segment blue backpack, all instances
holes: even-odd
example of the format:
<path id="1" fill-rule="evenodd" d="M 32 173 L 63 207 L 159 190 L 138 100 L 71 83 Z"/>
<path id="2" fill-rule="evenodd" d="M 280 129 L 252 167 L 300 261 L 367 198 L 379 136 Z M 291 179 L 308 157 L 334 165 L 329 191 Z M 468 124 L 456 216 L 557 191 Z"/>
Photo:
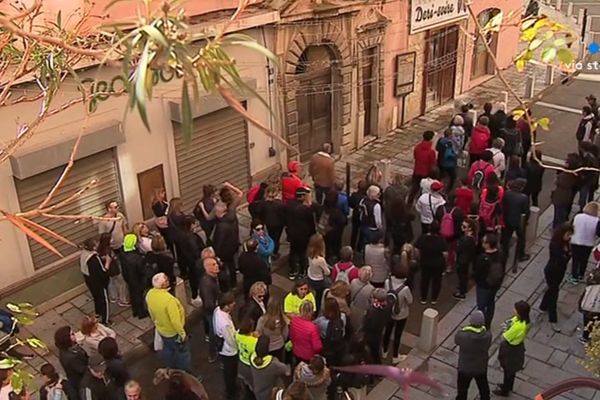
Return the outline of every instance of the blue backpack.
<path id="1" fill-rule="evenodd" d="M 442 152 L 441 166 L 447 168 L 454 168 L 457 164 L 457 155 L 453 144 L 451 139 L 446 138 L 442 138 L 440 141 L 440 145 Z"/>

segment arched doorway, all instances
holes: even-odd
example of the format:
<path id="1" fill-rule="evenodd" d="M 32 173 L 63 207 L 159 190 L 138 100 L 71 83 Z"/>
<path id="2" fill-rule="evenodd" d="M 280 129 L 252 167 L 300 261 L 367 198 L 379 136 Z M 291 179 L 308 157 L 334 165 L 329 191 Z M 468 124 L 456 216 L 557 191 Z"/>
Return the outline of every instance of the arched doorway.
<path id="1" fill-rule="evenodd" d="M 478 78 L 487 75 L 493 75 L 495 71 L 492 59 L 487 51 L 484 43 L 480 36 L 477 36 L 474 46 L 471 73 L 471 78 Z M 501 12 L 501 10 L 496 8 L 490 8 L 481 12 L 477 18 L 481 27 L 485 26 L 493 18 Z M 498 43 L 498 32 L 494 31 L 488 31 L 485 36 L 486 40 L 494 54 L 496 54 Z"/>
<path id="2" fill-rule="evenodd" d="M 332 142 L 332 61 L 335 57 L 328 45 L 314 45 L 306 48 L 300 57 L 296 66 L 295 77 L 297 81 L 296 102 L 298 120 L 297 124 L 300 155 L 301 162 L 308 160 L 312 154 L 320 150 L 324 142 Z"/>

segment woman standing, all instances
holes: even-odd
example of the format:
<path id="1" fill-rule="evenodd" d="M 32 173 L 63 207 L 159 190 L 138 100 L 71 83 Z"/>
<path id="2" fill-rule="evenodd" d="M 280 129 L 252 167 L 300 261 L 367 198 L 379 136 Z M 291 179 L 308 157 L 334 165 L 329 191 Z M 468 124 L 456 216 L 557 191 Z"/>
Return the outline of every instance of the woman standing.
<path id="1" fill-rule="evenodd" d="M 313 306 L 313 312 L 316 308 L 316 302 L 314 294 L 311 291 L 307 280 L 303 279 L 294 282 L 294 285 L 289 293 L 285 297 L 283 310 L 288 318 L 292 318 L 300 313 L 300 307 L 303 302 L 310 302 Z"/>
<path id="2" fill-rule="evenodd" d="M 572 270 L 571 277 L 567 278 L 569 283 L 576 284 L 583 282 L 584 277 L 590 255 L 596 240 L 599 220 L 598 216 L 599 208 L 599 204 L 595 202 L 590 202 L 583 207 L 583 212 L 576 215 L 573 221 L 573 234 L 571 238 L 572 264 Z"/>
<path id="3" fill-rule="evenodd" d="M 456 247 L 456 270 L 458 281 L 457 291 L 453 295 L 454 299 L 465 300 L 468 287 L 469 273 L 471 266 L 474 262 L 477 251 L 477 231 L 478 223 L 473 219 L 467 218 L 462 222 L 461 227 L 463 235 L 458 239 Z"/>
<path id="4" fill-rule="evenodd" d="M 308 301 L 303 301 L 299 308 L 299 314 L 293 317 L 290 323 L 290 339 L 293 345 L 292 350 L 294 356 L 297 362 L 303 361 L 308 363 L 314 355 L 319 354 L 323 349 L 319 328 L 313 323 L 313 316 L 315 309 L 312 303 Z"/>
<path id="5" fill-rule="evenodd" d="M 322 355 L 326 358 L 328 365 L 335 366 L 339 366 L 345 349 L 345 341 L 346 315 L 341 313 L 338 303 L 332 298 L 328 298 L 324 303 L 322 315 L 315 320 L 315 324 L 319 328 L 321 337 L 323 344 L 323 348 Z"/>
<path id="6" fill-rule="evenodd" d="M 239 248 L 239 225 L 237 215 L 237 208 L 241 202 L 242 198 L 243 192 L 228 182 L 225 182 L 219 193 L 220 200 L 215 206 L 208 219 L 215 219 L 216 223 L 213 238 L 213 246 L 217 255 L 223 264 L 224 268 L 229 272 L 229 285 L 230 289 L 235 288 L 237 283 L 236 274 L 235 256 Z"/>
<path id="7" fill-rule="evenodd" d="M 289 321 L 283 312 L 283 303 L 281 298 L 273 296 L 269 300 L 267 306 L 266 313 L 261 316 L 258 320 L 256 330 L 261 336 L 264 335 L 270 337 L 269 354 L 283 361 L 285 355 L 284 346 L 289 334 Z"/>
<path id="8" fill-rule="evenodd" d="M 109 277 L 108 292 L 109 301 L 112 303 L 117 303 L 121 307 L 126 307 L 130 305 L 128 288 L 121 272 L 119 260 L 111 246 L 112 235 L 107 232 L 100 235 L 97 251 L 99 256 L 104 260 L 104 269 Z"/>
<path id="9" fill-rule="evenodd" d="M 110 378 L 114 385 L 122 391 L 124 389 L 125 385 L 130 379 L 130 374 L 119 350 L 117 342 L 114 337 L 107 337 L 99 342 L 98 347 L 98 352 L 103 358 L 106 364 L 106 371 L 108 378 Z"/>
<path id="10" fill-rule="evenodd" d="M 183 233 L 183 224 L 186 219 L 186 216 L 183 211 L 183 203 L 181 199 L 177 197 L 175 197 L 170 200 L 168 216 L 168 224 L 169 228 L 168 235 L 171 241 L 173 242 L 176 253 L 176 258 L 181 279 L 187 280 L 189 272 L 188 268 L 189 268 L 184 256 L 184 249 L 182 249 L 181 245 Z"/>
<path id="11" fill-rule="evenodd" d="M 161 234 L 166 240 L 172 252 L 172 242 L 168 235 L 168 216 L 169 204 L 167 200 L 166 192 L 165 188 L 160 188 L 154 188 L 151 204 L 153 213 L 155 217 L 154 221 L 157 228 Z"/>
<path id="12" fill-rule="evenodd" d="M 84 350 L 75 342 L 75 335 L 68 326 L 64 326 L 57 329 L 54 335 L 55 346 L 59 351 L 59 360 L 62 367 L 65 372 L 67 379 L 75 391 L 79 394 L 79 387 L 82 379 L 88 368 L 88 356 Z"/>
<path id="13" fill-rule="evenodd" d="M 98 353 L 98 345 L 104 338 L 109 337 L 115 338 L 117 334 L 113 330 L 101 324 L 93 317 L 85 317 L 81 323 L 80 332 L 77 332 L 75 336 L 77 342 L 86 352 L 90 356 Z"/>
<path id="14" fill-rule="evenodd" d="M 569 224 L 565 224 L 555 229 L 549 247 L 550 257 L 544 271 L 546 282 L 548 286 L 540 305 L 540 310 L 548 312 L 549 321 L 553 331 L 560 332 L 561 330 L 557 325 L 557 304 L 560 286 L 565 274 L 568 263 L 571 257 L 571 248 L 570 241 L 573 233 L 573 229 Z"/>
<path id="15" fill-rule="evenodd" d="M 419 237 L 414 246 L 419 250 L 420 258 L 421 275 L 420 290 L 421 304 L 427 304 L 430 287 L 431 289 L 431 305 L 437 304 L 437 300 L 441 290 L 442 275 L 445 269 L 447 253 L 447 244 L 444 238 L 439 234 L 440 226 L 437 221 L 433 221 L 430 226 L 430 231 Z"/>
<path id="16" fill-rule="evenodd" d="M 525 301 L 519 301 L 514 305 L 515 311 L 515 315 L 505 323 L 506 327 L 502 336 L 503 339 L 500 345 L 498 356 L 499 361 L 504 373 L 504 378 L 503 382 L 492 394 L 503 397 L 508 397 L 513 388 L 516 373 L 523 368 L 525 359 L 525 349 L 524 342 L 530 327 L 530 305 Z"/>
<path id="17" fill-rule="evenodd" d="M 391 203 L 387 213 L 389 213 L 389 219 L 387 229 L 390 233 L 389 234 L 392 241 L 392 254 L 399 254 L 402 248 L 405 243 L 410 243 L 413 239 L 412 221 L 415 219 L 415 215 L 408 208 L 404 199 L 402 198 L 396 198 Z"/>
<path id="18" fill-rule="evenodd" d="M 384 286 L 384 284 L 390 273 L 389 262 L 386 256 L 386 249 L 384 245 L 384 235 L 378 231 L 371 234 L 370 243 L 366 244 L 364 252 L 364 263 L 372 268 L 373 275 L 371 279 L 371 284 L 375 287 L 379 288 Z"/>
<path id="19" fill-rule="evenodd" d="M 110 257 L 106 256 L 102 258 L 98 255 L 97 250 L 98 244 L 95 239 L 90 238 L 85 241 L 83 245 L 83 250 L 80 256 L 80 265 L 81 271 L 84 276 L 84 280 L 93 298 L 95 313 L 101 320 L 102 324 L 108 324 L 109 320 L 109 308 L 108 291 L 109 277 L 107 273 L 107 269 L 112 261 Z"/>
<path id="20" fill-rule="evenodd" d="M 151 248 L 153 250 L 145 255 L 146 271 L 146 277 L 144 284 L 146 289 L 150 289 L 152 287 L 151 282 L 151 278 L 157 273 L 164 273 L 168 276 L 170 283 L 170 287 L 174 294 L 174 290 L 176 282 L 176 277 L 174 271 L 174 259 L 172 254 L 167 249 L 167 244 L 165 239 L 161 235 L 157 235 L 152 239 Z"/>
<path id="21" fill-rule="evenodd" d="M 285 225 L 285 207 L 281 199 L 278 198 L 279 192 L 278 187 L 272 185 L 266 188 L 265 198 L 261 205 L 258 213 L 258 217 L 266 226 L 268 234 L 274 242 L 273 255 L 273 259 L 277 260 L 279 256 L 280 241 L 282 232 Z"/>
<path id="22" fill-rule="evenodd" d="M 152 234 L 148 226 L 144 223 L 136 223 L 133 227 L 132 232 L 136 235 L 137 239 L 137 248 L 141 254 L 145 254 L 151 251 Z"/>
<path id="23" fill-rule="evenodd" d="M 360 332 L 362 328 L 362 323 L 365 315 L 370 305 L 371 297 L 375 287 L 370 282 L 373 275 L 372 270 L 370 266 L 364 266 L 359 269 L 359 278 L 354 280 L 350 285 L 350 307 L 351 311 L 350 318 L 350 325 L 355 332 Z"/>
<path id="24" fill-rule="evenodd" d="M 308 268 L 307 273 L 308 279 L 311 289 L 315 292 L 316 299 L 320 300 L 324 291 L 327 287 L 326 277 L 330 276 L 331 271 L 325 259 L 325 242 L 323 236 L 317 233 L 310 237 L 307 253 L 308 257 Z M 320 304 L 318 304 L 317 313 L 319 312 Z"/>
<path id="25" fill-rule="evenodd" d="M 326 248 L 326 258 L 330 264 L 331 263 L 335 262 L 340 252 L 342 241 L 342 235 L 347 222 L 346 216 L 343 213 L 338 207 L 338 193 L 330 189 L 325 195 L 323 207 L 317 225 L 317 231 L 323 235 L 324 237 Z"/>
<path id="26" fill-rule="evenodd" d="M 194 216 L 198 219 L 202 228 L 206 234 L 207 241 L 207 245 L 210 245 L 213 231 L 216 221 L 208 219 L 215 206 L 216 202 L 216 188 L 212 185 L 204 185 L 202 189 L 203 191 L 203 197 L 196 205 L 193 211 Z"/>
<path id="27" fill-rule="evenodd" d="M 383 340 L 383 353 L 385 358 L 388 353 L 388 347 L 390 342 L 392 331 L 394 331 L 394 338 L 392 348 L 392 361 L 394 365 L 406 359 L 406 355 L 399 355 L 402 334 L 409 316 L 410 306 L 413 302 L 413 298 L 411 290 L 407 284 L 408 269 L 399 266 L 392 271 L 392 275 L 389 277 L 385 287 L 387 289 L 389 300 L 396 300 L 391 306 L 391 318 L 385 329 Z"/>

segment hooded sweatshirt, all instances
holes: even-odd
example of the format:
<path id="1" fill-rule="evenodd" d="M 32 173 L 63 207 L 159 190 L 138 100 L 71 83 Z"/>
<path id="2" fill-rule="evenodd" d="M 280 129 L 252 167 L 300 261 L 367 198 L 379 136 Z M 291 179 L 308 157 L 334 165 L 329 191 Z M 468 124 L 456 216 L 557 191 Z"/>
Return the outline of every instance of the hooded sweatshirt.
<path id="1" fill-rule="evenodd" d="M 413 175 L 420 177 L 424 177 L 428 176 L 433 168 L 436 164 L 436 153 L 432 145 L 432 141 L 423 141 L 416 145 L 413 152 L 414 160 L 414 166 Z"/>
<path id="2" fill-rule="evenodd" d="M 80 270 L 83 275 L 88 276 L 89 276 L 89 269 L 88 264 L 87 264 L 90 258 L 91 257 L 97 254 L 97 252 L 96 251 L 92 251 L 86 250 L 85 249 L 81 251 L 80 256 Z"/>
<path id="3" fill-rule="evenodd" d="M 489 128 L 485 126 L 481 125 L 477 125 L 473 130 L 471 138 L 471 142 L 469 148 L 469 153 L 477 155 L 480 155 L 485 152 L 486 148 L 488 147 L 491 135 Z"/>
<path id="4" fill-rule="evenodd" d="M 358 274 L 359 272 L 358 268 L 354 265 L 352 261 L 347 262 L 340 262 L 336 263 L 332 269 L 331 274 L 332 281 L 335 282 L 338 278 L 338 274 L 343 271 L 348 271 L 348 283 L 351 283 L 353 280 L 358 278 Z"/>
<path id="5" fill-rule="evenodd" d="M 251 371 L 253 384 L 253 389 L 256 400 L 271 400 L 272 390 L 275 386 L 279 378 L 289 374 L 289 367 L 281 362 L 276 358 L 269 355 L 265 356 L 261 365 L 257 365 L 257 356 L 255 352 L 250 358 Z"/>

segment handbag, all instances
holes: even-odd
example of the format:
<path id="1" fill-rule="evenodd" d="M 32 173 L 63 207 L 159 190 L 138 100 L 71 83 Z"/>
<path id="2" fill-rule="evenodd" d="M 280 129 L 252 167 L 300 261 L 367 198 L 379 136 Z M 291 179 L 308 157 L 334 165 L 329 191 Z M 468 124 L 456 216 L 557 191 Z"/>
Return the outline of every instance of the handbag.
<path id="1" fill-rule="evenodd" d="M 109 277 L 113 277 L 117 276 L 122 273 L 121 272 L 120 263 L 119 259 L 115 256 L 111 255 L 110 258 L 111 258 L 111 262 L 109 267 L 107 271 L 107 273 Z"/>
<path id="2" fill-rule="evenodd" d="M 159 351 L 163 350 L 163 342 L 162 338 L 159 334 L 157 330 L 155 328 L 154 334 L 154 338 L 153 343 L 154 351 Z"/>

